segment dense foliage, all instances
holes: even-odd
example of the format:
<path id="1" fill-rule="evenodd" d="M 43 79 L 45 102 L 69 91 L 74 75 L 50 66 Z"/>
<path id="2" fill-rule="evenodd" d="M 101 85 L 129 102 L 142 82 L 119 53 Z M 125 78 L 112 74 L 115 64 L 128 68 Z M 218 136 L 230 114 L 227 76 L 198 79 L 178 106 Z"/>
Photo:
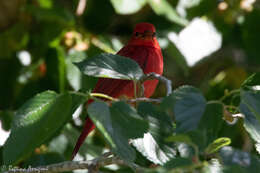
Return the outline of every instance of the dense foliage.
<path id="1" fill-rule="evenodd" d="M 79 135 L 86 116 L 90 116 L 98 128 L 87 138 L 75 160 L 99 157 L 105 151 L 110 150 L 127 164 L 123 166 L 102 168 L 101 172 L 133 172 L 136 167 L 142 167 L 144 172 L 249 172 L 260 172 L 260 76 L 259 69 L 260 65 L 258 45 L 260 25 L 260 3 L 248 0 L 209 1 L 205 0 L 176 1 L 156 0 L 90 0 L 86 1 L 42 0 L 15 0 L 0 2 L 0 32 L 0 114 L 1 132 L 11 131 L 10 136 L 0 148 L 0 166 L 0 170 L 11 165 L 23 168 L 30 166 L 35 167 L 69 160 L 74 146 Z M 163 51 L 165 67 L 164 76 L 171 80 L 174 90 L 167 97 L 164 83 L 160 82 L 153 97 L 159 99 L 155 102 L 139 101 L 134 103 L 124 98 L 120 100 L 104 95 L 90 92 L 99 77 L 133 80 L 136 84 L 145 75 L 135 62 L 120 56 L 114 55 L 126 42 L 130 37 L 133 26 L 140 22 L 150 22 L 156 26 L 158 39 Z M 84 103 L 91 98 L 96 100 L 85 109 Z"/>

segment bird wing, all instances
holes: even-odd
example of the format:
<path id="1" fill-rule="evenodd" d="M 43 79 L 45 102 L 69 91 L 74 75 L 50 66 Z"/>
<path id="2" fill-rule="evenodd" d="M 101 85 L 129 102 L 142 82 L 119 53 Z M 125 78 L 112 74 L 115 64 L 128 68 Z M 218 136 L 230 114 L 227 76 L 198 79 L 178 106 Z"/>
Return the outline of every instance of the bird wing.
<path id="1" fill-rule="evenodd" d="M 134 92 L 133 91 L 133 82 L 129 80 L 114 79 L 106 78 L 102 78 L 100 79 L 99 79 L 93 91 L 94 92 L 102 93 L 113 97 L 118 97 L 121 95 L 125 95 L 129 97 L 133 97 Z M 130 46 L 128 45 L 124 47 L 116 54 L 130 58 L 136 61 L 143 70 L 145 70 L 147 59 L 148 61 L 149 51 L 146 47 L 138 46 Z"/>

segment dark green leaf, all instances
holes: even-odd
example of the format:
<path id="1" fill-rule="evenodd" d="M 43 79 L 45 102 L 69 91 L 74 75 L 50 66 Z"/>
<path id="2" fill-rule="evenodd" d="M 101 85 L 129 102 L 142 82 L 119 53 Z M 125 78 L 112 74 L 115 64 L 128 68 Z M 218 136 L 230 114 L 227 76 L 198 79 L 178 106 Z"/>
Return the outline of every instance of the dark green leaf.
<path id="1" fill-rule="evenodd" d="M 12 111 L 0 111 L 0 119 L 2 128 L 7 131 L 11 128 L 11 124 L 14 114 L 14 112 Z"/>
<path id="2" fill-rule="evenodd" d="M 250 76 L 245 80 L 241 86 L 243 88 L 250 86 L 253 86 L 260 85 L 260 72 L 256 73 L 255 73 Z"/>
<path id="3" fill-rule="evenodd" d="M 183 86 L 174 91 L 174 93 L 169 97 L 174 97 L 175 102 L 174 105 L 173 110 L 176 122 L 177 122 L 177 126 L 176 131 L 179 133 L 181 133 L 197 129 L 198 126 L 206 107 L 206 101 L 205 99 L 198 89 L 195 88 L 190 86 Z"/>
<path id="4" fill-rule="evenodd" d="M 112 104 L 111 108 L 104 102 L 95 102 L 90 104 L 88 108 L 88 112 L 91 118 L 94 122 L 97 127 L 102 133 L 114 152 L 120 156 L 124 160 L 132 162 L 135 158 L 135 153 L 128 143 L 130 138 L 137 138 L 142 136 L 148 128 L 148 123 L 141 118 L 133 108 L 126 104 L 122 102 L 117 102 Z"/>
<path id="5" fill-rule="evenodd" d="M 17 112 L 14 118 L 11 130 L 11 134 L 6 143 L 5 142 L 3 157 L 4 155 L 4 163 L 8 165 L 9 164 L 14 164 L 21 160 L 33 151 L 35 147 L 36 147 L 43 143 L 47 139 L 53 135 L 58 129 L 62 127 L 65 122 L 71 117 L 71 108 L 72 104 L 71 101 L 71 97 L 69 94 L 65 94 L 59 95 L 51 91 L 47 91 L 37 95 L 25 103 Z"/>
<path id="6" fill-rule="evenodd" d="M 259 124 L 260 122 L 260 91 L 243 91 L 242 89 L 241 94 L 241 104 L 245 104 L 243 105 L 246 106 L 251 113 L 255 116 L 258 121 Z"/>
<path id="7" fill-rule="evenodd" d="M 130 59 L 131 58 L 126 58 L 118 55 L 108 54 L 103 53 L 92 58 L 83 61 L 78 63 L 75 63 L 78 68 L 86 75 L 98 77 L 113 78 L 117 79 L 136 80 L 140 79 L 143 75 L 143 71 L 135 61 Z"/>
<path id="8" fill-rule="evenodd" d="M 206 149 L 207 143 L 207 139 L 208 137 L 205 131 L 197 130 L 192 130 L 194 131 L 190 131 L 186 133 L 183 134 L 189 136 L 192 142 L 193 143 L 196 145 L 191 145 L 193 148 L 197 150 L 198 148 L 200 151 L 204 151 L 205 147 Z"/>
<path id="9" fill-rule="evenodd" d="M 259 91 L 258 94 L 257 94 L 251 91 L 243 91 L 242 89 L 241 94 L 241 102 L 239 106 L 240 111 L 244 114 L 245 118 L 244 119 L 244 124 L 243 124 L 246 130 L 250 135 L 256 143 L 260 143 L 260 125 L 259 120 L 255 117 L 260 117 L 259 107 L 257 107 L 259 104 Z"/>
<path id="10" fill-rule="evenodd" d="M 234 166 L 229 166 L 224 168 L 223 171 L 223 173 L 247 173 L 246 169 L 244 168 L 233 165 Z"/>
<path id="11" fill-rule="evenodd" d="M 199 123 L 199 129 L 204 130 L 206 131 L 208 139 L 211 141 L 215 139 L 216 139 L 217 135 L 221 128 L 224 121 L 223 120 L 223 104 L 218 102 L 210 102 L 208 103 L 207 103 L 205 111 Z"/>
<path id="12" fill-rule="evenodd" d="M 125 137 L 130 138 L 134 138 L 143 137 L 143 135 L 146 131 L 147 132 L 149 126 L 147 121 L 146 121 L 138 114 L 134 108 L 127 104 L 123 102 L 117 102 L 113 103 L 110 109 L 111 116 L 113 125 L 116 127 L 115 131 L 121 131 Z"/>
<path id="13" fill-rule="evenodd" d="M 174 158 L 167 162 L 164 166 L 165 168 L 169 169 L 173 169 L 181 167 L 189 166 L 192 165 L 192 160 L 188 158 L 184 158 L 178 157 L 180 158 Z"/>

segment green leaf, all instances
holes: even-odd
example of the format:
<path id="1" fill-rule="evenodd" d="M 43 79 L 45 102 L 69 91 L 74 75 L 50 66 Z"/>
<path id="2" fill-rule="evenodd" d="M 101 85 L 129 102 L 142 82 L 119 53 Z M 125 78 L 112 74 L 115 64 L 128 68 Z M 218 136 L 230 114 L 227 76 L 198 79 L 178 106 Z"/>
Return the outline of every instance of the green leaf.
<path id="1" fill-rule="evenodd" d="M 219 102 L 208 102 L 204 113 L 199 123 L 199 129 L 204 130 L 206 131 L 208 139 L 208 141 L 211 141 L 217 138 L 218 134 L 221 129 L 223 122 L 223 113 L 224 107 L 223 109 L 223 104 Z"/>
<path id="2" fill-rule="evenodd" d="M 174 97 L 175 102 L 174 105 L 173 110 L 175 118 L 177 125 L 176 132 L 179 133 L 187 132 L 193 130 L 197 129 L 198 126 L 202 116 L 204 113 L 206 106 L 206 101 L 205 99 L 198 89 L 195 88 L 190 86 L 183 86 L 174 91 L 172 95 L 169 97 Z"/>
<path id="3" fill-rule="evenodd" d="M 18 110 L 16 114 L 12 125 L 11 132 L 10 136 L 5 144 L 3 154 L 4 160 L 4 164 L 8 165 L 11 164 L 15 164 L 26 157 L 28 155 L 37 147 L 54 134 L 59 129 L 63 126 L 65 122 L 69 120 L 71 116 L 71 112 L 72 102 L 70 94 L 63 94 L 59 95 L 52 91 L 47 91 L 37 95 L 28 101 Z"/>
<path id="4" fill-rule="evenodd" d="M 123 15 L 136 13 L 138 11 L 146 4 L 147 0 L 110 0 L 115 10 L 118 14 L 123 14 Z"/>
<path id="5" fill-rule="evenodd" d="M 231 166 L 225 167 L 222 172 L 225 173 L 248 173 L 246 169 L 242 167 L 239 167 L 235 165 L 233 165 Z"/>
<path id="6" fill-rule="evenodd" d="M 248 87 L 249 86 L 253 86 L 260 85 L 260 72 L 256 73 L 255 73 L 250 76 L 242 83 L 241 87 L 244 88 Z"/>
<path id="7" fill-rule="evenodd" d="M 253 139 L 254 140 L 258 143 L 260 143 L 260 125 L 258 121 L 253 113 L 254 112 L 251 112 L 245 104 L 241 103 L 239 107 L 240 111 L 245 115 L 244 122 L 244 124 L 243 124 L 246 130 L 250 135 Z"/>
<path id="8" fill-rule="evenodd" d="M 222 137 L 220 138 L 219 138 L 215 140 L 210 144 L 209 145 L 206 149 L 205 152 L 209 154 L 211 154 L 218 151 L 219 149 L 230 144 L 231 143 L 231 139 L 226 137 Z"/>
<path id="9" fill-rule="evenodd" d="M 184 158 L 178 157 L 180 158 L 174 158 L 167 162 L 164 166 L 165 168 L 170 169 L 174 169 L 182 167 L 191 166 L 192 164 L 192 160 L 188 158 Z"/>
<path id="10" fill-rule="evenodd" d="M 138 104 L 138 112 L 143 118 L 149 122 L 149 128 L 148 133 L 147 133 L 141 138 L 136 139 L 131 141 L 131 142 L 141 154 L 149 160 L 156 164 L 162 164 L 168 161 L 168 160 L 176 155 L 176 151 L 172 149 L 172 145 L 168 142 L 165 142 L 165 138 L 172 134 L 173 132 L 173 126 L 172 126 L 170 117 L 166 114 L 156 109 L 157 107 L 150 103 L 146 103 L 142 102 Z"/>
<path id="11" fill-rule="evenodd" d="M 147 121 L 146 121 L 138 114 L 134 108 L 127 104 L 123 102 L 117 102 L 113 103 L 110 109 L 111 116 L 112 118 L 112 122 L 115 126 L 117 131 L 121 131 L 125 137 L 130 138 L 135 138 L 142 137 L 145 132 L 147 132 L 149 126 Z M 127 129 L 125 128 L 128 127 Z"/>
<path id="12" fill-rule="evenodd" d="M 83 75 L 79 70 L 73 63 L 74 62 L 79 62 L 85 59 L 86 59 L 86 54 L 83 52 L 78 51 L 74 51 L 67 56 L 66 61 L 66 73 L 67 79 L 69 83 L 72 87 L 74 90 L 78 91 L 82 86 Z"/>
<path id="13" fill-rule="evenodd" d="M 234 166 L 238 167 L 245 168 L 246 172 L 251 173 L 255 172 L 259 172 L 260 168 L 260 162 L 258 158 L 257 158 L 253 155 L 249 153 L 234 149 L 231 147 L 226 147 L 228 146 L 224 147 L 220 150 L 220 155 L 224 166 Z"/>
<path id="14" fill-rule="evenodd" d="M 132 59 L 117 55 L 102 53 L 104 54 L 101 54 L 78 63 L 75 63 L 76 65 L 80 70 L 82 72 L 86 75 L 98 77 L 112 78 L 117 79 L 133 80 L 137 80 L 141 78 L 143 76 L 143 72 L 142 70 L 137 63 L 133 60 Z"/>
<path id="15" fill-rule="evenodd" d="M 260 102 L 260 94 L 258 90 L 258 92 L 248 91 L 241 90 L 241 102 L 239 106 L 240 111 L 245 115 L 244 122 L 244 124 L 243 124 L 246 130 L 250 135 L 256 143 L 260 143 L 260 124 L 259 120 L 260 116 L 260 110 L 258 106 L 259 106 Z M 257 118 L 258 116 L 258 120 Z"/>
<path id="16" fill-rule="evenodd" d="M 179 16 L 178 15 L 175 9 L 165 0 L 148 0 L 148 2 L 151 7 L 157 15 L 161 15 L 164 16 L 169 20 L 178 24 L 182 26 L 184 26 L 188 24 L 188 22 L 187 20 L 182 18 Z"/>
<path id="17" fill-rule="evenodd" d="M 188 144 L 193 144 L 193 143 L 190 137 L 186 134 L 175 134 L 177 135 L 173 135 L 167 138 L 166 141 L 173 142 L 182 142 Z"/>
<path id="18" fill-rule="evenodd" d="M 135 151 L 129 146 L 128 142 L 130 138 L 137 138 L 142 136 L 148 128 L 148 123 L 142 119 L 132 107 L 123 102 L 117 102 L 112 104 L 111 108 L 104 102 L 95 102 L 89 105 L 88 112 L 91 118 L 97 127 L 102 133 L 114 152 L 126 161 L 130 162 L 134 161 L 135 157 Z"/>
<path id="19" fill-rule="evenodd" d="M 246 91 L 242 90 L 241 93 L 241 104 L 244 104 L 253 115 L 257 118 L 259 124 L 260 120 L 260 91 Z"/>

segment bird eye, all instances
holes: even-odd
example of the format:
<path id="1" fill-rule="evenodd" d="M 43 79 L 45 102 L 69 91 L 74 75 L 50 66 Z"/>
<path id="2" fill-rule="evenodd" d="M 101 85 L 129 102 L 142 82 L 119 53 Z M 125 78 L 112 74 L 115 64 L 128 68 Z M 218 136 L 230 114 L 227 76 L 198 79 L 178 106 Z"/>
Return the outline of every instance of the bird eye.
<path id="1" fill-rule="evenodd" d="M 139 34 L 139 32 L 137 32 L 136 31 L 135 36 L 138 36 Z"/>
<path id="2" fill-rule="evenodd" d="M 152 37 L 155 37 L 156 36 L 156 32 L 153 32 Z"/>

